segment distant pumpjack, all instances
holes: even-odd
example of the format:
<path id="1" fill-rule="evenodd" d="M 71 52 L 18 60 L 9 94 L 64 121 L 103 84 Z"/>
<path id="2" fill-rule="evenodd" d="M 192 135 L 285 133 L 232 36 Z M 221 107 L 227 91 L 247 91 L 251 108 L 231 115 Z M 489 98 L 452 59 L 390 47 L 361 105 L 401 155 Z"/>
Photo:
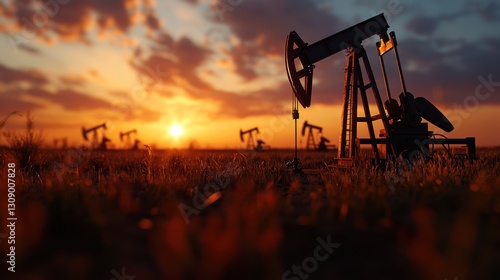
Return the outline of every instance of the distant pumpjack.
<path id="1" fill-rule="evenodd" d="M 255 143 L 253 135 L 253 132 L 256 132 L 256 134 L 259 134 L 259 130 L 258 127 L 254 127 L 254 128 L 244 131 L 240 129 L 240 136 L 241 142 L 245 142 L 244 137 L 245 134 L 248 134 L 247 143 L 246 149 L 256 149 Z"/>
<path id="2" fill-rule="evenodd" d="M 103 135 L 101 141 L 98 140 L 98 136 L 97 131 L 100 129 L 105 130 L 107 129 L 106 124 L 107 123 L 103 123 L 101 124 L 88 129 L 83 128 L 82 126 L 82 134 L 83 138 L 87 141 L 89 141 L 88 137 L 88 133 L 92 132 L 93 133 L 92 146 L 93 148 L 97 148 L 102 150 L 103 147 L 106 148 L 106 143 L 111 141 Z"/>
<path id="3" fill-rule="evenodd" d="M 261 140 L 258 140 L 257 143 L 257 145 L 255 149 L 257 151 L 263 151 L 264 149 L 265 142 Z"/>
<path id="4" fill-rule="evenodd" d="M 103 137 L 99 146 L 99 150 L 102 151 L 108 150 L 107 149 L 107 143 L 112 141 L 110 139 L 104 136 Z"/>
<path id="5" fill-rule="evenodd" d="M 57 138 L 53 140 L 53 145 L 54 149 L 62 149 L 62 150 L 67 148 L 67 138 L 63 137 L 65 138 L 58 138 L 57 140 Z M 61 142 L 61 146 L 59 148 L 59 142 Z"/>
<path id="6" fill-rule="evenodd" d="M 120 141 L 123 142 L 125 138 L 125 144 L 127 148 L 131 147 L 131 140 L 130 135 L 133 134 L 137 135 L 137 131 L 138 130 L 134 129 L 126 132 L 120 132 Z"/>
<path id="7" fill-rule="evenodd" d="M 130 149 L 134 150 L 138 150 L 139 149 L 139 145 L 140 141 L 136 139 L 132 148 Z"/>
<path id="8" fill-rule="evenodd" d="M 326 138 L 322 136 L 320 139 L 320 142 L 318 147 L 318 151 L 328 151 L 328 145 L 325 143 L 329 143 L 331 141 Z"/>
<path id="9" fill-rule="evenodd" d="M 317 130 L 320 133 L 322 133 L 323 128 L 321 127 L 309 124 L 307 120 L 306 120 L 303 125 L 302 130 L 302 136 L 305 136 L 305 133 L 307 129 L 307 137 L 306 150 L 316 150 L 317 148 L 313 130 Z"/>

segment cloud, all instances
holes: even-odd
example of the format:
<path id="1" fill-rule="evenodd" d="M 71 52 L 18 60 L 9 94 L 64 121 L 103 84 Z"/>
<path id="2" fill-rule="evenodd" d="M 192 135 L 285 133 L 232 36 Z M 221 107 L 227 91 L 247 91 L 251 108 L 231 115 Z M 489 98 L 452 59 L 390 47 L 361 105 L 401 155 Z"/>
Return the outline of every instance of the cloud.
<path id="1" fill-rule="evenodd" d="M 134 54 L 134 58 L 131 62 L 132 67 L 138 72 L 139 76 L 146 78 L 150 81 L 168 84 L 182 83 L 184 81 L 193 87 L 203 88 L 207 86 L 204 82 L 200 80 L 196 72 L 198 67 L 203 63 L 210 53 L 210 50 L 201 47 L 197 45 L 187 37 L 183 37 L 178 40 L 174 40 L 170 35 L 165 32 L 160 32 L 154 41 L 152 46 L 148 51 L 149 55 L 143 55 L 141 48 L 137 48 Z"/>
<path id="2" fill-rule="evenodd" d="M 4 65 L 0 64 L 0 83 L 7 83 L 9 86 L 3 90 L 0 94 L 2 101 L 2 107 L 0 111 L 0 115 L 5 115 L 12 111 L 18 111 L 23 112 L 49 108 L 53 106 L 59 106 L 68 112 L 92 112 L 98 110 L 109 110 L 110 117 L 122 118 L 126 121 L 137 120 L 148 122 L 153 122 L 158 120 L 162 117 L 161 113 L 154 111 L 143 106 L 138 106 L 127 110 L 126 114 L 116 108 L 109 102 L 105 100 L 91 95 L 84 90 L 87 84 L 87 80 L 81 75 L 65 75 L 57 77 L 61 84 L 55 85 L 55 89 L 48 90 L 48 81 L 43 73 L 33 70 L 22 70 L 10 68 Z M 90 70 L 90 74 L 98 75 L 95 70 Z M 23 86 L 19 86 L 19 82 L 25 82 Z M 81 88 L 76 90 L 75 85 Z"/>
<path id="3" fill-rule="evenodd" d="M 159 30 L 161 26 L 161 22 L 155 12 L 149 12 L 145 14 L 145 22 L 147 27 L 151 30 Z"/>
<path id="4" fill-rule="evenodd" d="M 144 106 L 139 106 L 130 111 L 130 113 L 125 115 L 124 121 L 130 121 L 137 120 L 142 122 L 143 123 L 153 123 L 158 121 L 163 117 L 163 113 L 158 112 L 147 108 Z"/>
<path id="5" fill-rule="evenodd" d="M 91 78 L 93 79 L 101 82 L 105 80 L 101 73 L 98 70 L 94 69 L 90 69 L 85 72 L 86 76 L 87 75 Z"/>
<path id="6" fill-rule="evenodd" d="M 428 36 L 433 34 L 437 27 L 440 21 L 441 20 L 437 18 L 433 18 L 425 16 L 417 16 L 419 17 L 415 17 L 408 22 L 407 21 L 406 27 L 408 30 L 416 34 L 421 35 L 426 35 Z"/>
<path id="7" fill-rule="evenodd" d="M 279 89 L 273 88 L 250 93 L 244 96 L 240 96 L 232 93 L 220 92 L 213 92 L 212 97 L 214 101 L 219 103 L 221 108 L 219 117 L 223 118 L 228 116 L 240 118 L 243 118 L 251 116 L 270 115 L 276 112 L 281 112 L 283 98 L 290 98 L 290 94 L 283 94 L 290 92 L 287 85 L 283 84 Z M 213 117 L 217 119 L 217 116 Z"/>
<path id="8" fill-rule="evenodd" d="M 149 81 L 155 80 L 160 87 L 154 91 L 168 97 L 172 96 L 172 91 L 160 89 L 166 87 L 181 87 L 190 98 L 206 100 L 211 104 L 218 104 L 219 110 L 214 118 L 227 116 L 238 117 L 245 117 L 256 115 L 269 114 L 273 108 L 279 106 L 275 99 L 281 100 L 281 95 L 286 86 L 283 82 L 279 88 L 265 89 L 254 92 L 250 92 L 243 94 L 230 91 L 218 90 L 200 78 L 199 69 L 212 53 L 212 50 L 196 44 L 185 36 L 175 40 L 168 34 L 163 32 L 156 38 L 151 47 L 145 50 L 141 48 L 136 49 L 131 65 L 137 72 L 141 79 Z"/>
<path id="9" fill-rule="evenodd" d="M 219 106 L 218 116 L 244 117 L 267 114 L 272 114 L 273 109 L 282 107 L 282 103 L 289 101 L 291 89 L 286 81 L 284 67 L 275 65 L 276 57 L 283 57 L 284 50 L 283 46 L 286 36 L 294 27 L 309 38 L 318 39 L 330 34 L 324 31 L 324 23 L 328 22 L 330 26 L 342 25 L 340 21 L 331 14 L 317 6 L 303 1 L 279 2 L 255 1 L 245 1 L 228 14 L 223 23 L 227 26 L 230 34 L 206 34 L 209 42 L 205 45 L 199 45 L 187 37 L 175 39 L 166 32 L 160 32 L 150 47 L 142 46 L 136 49 L 131 64 L 140 76 L 151 78 L 151 74 L 156 67 L 168 72 L 167 76 L 157 80 L 166 87 L 178 86 L 192 98 L 209 100 Z M 263 69 L 269 67 L 283 69 L 283 75 L 268 86 L 242 92 L 236 92 L 229 89 L 221 90 L 201 79 L 201 68 L 209 62 L 214 62 L 213 58 L 221 55 L 235 67 L 228 71 L 242 78 L 242 82 L 247 83 L 264 78 Z M 332 81 L 331 75 L 319 73 L 319 88 L 315 93 L 318 103 L 332 100 L 331 90 L 323 90 L 320 86 L 329 85 L 326 81 Z M 207 19 L 217 24 L 221 23 L 214 11 L 209 9 L 206 15 Z M 173 91 L 160 90 L 156 92 L 166 92 L 168 97 Z M 194 5 L 204 5 L 196 1 L 187 1 Z M 220 49 L 216 48 L 219 43 L 227 46 Z M 209 33 L 219 32 L 218 30 L 210 29 Z M 333 81 L 340 81 L 344 78 L 341 76 Z M 312 15 L 304 18 L 304 14 Z M 205 70 L 209 72 L 218 70 Z M 235 40 L 231 41 L 232 36 Z"/>
<path id="10" fill-rule="evenodd" d="M 18 45 L 18 49 L 34 55 L 38 55 L 42 53 L 38 50 L 38 49 L 26 44 L 22 44 L 22 43 Z"/>
<path id="11" fill-rule="evenodd" d="M 295 30 L 305 38 L 309 38 L 315 40 L 326 37 L 329 31 L 333 32 L 337 31 L 339 26 L 346 26 L 343 22 L 329 12 L 317 6 L 314 2 L 301 0 L 283 1 L 274 1 L 257 0 L 253 1 L 243 1 L 241 5 L 236 6 L 233 11 L 225 13 L 224 21 L 222 21 L 231 31 L 233 35 L 237 37 L 241 43 L 231 51 L 231 56 L 237 65 L 237 73 L 248 79 L 252 79 L 256 77 L 255 60 L 262 57 L 271 56 L 283 56 L 284 50 L 284 42 L 287 35 L 290 31 Z M 209 13 L 208 16 L 214 23 L 222 23 L 216 13 Z"/>
<path id="12" fill-rule="evenodd" d="M 160 27 L 160 21 L 157 16 L 152 10 L 151 1 L 146 0 L 142 1 L 119 0 L 111 1 L 89 0 L 85 1 L 69 0 L 62 1 L 56 0 L 42 1 L 25 0 L 21 1 L 9 1 L 0 5 L 0 13 L 12 22 L 3 25 L 3 29 L 15 33 L 27 40 L 37 36 L 47 42 L 51 42 L 55 39 L 66 41 L 78 41 L 89 42 L 88 36 L 92 28 L 96 27 L 100 33 L 112 30 L 118 33 L 125 34 L 134 26 L 144 23 L 148 28 L 156 30 Z"/>
<path id="13" fill-rule="evenodd" d="M 15 84 L 19 82 L 27 82 L 37 86 L 41 86 L 47 84 L 48 80 L 46 76 L 41 72 L 37 70 L 27 70 L 17 69 L 11 68 L 5 65 L 0 63 L 0 83 L 7 84 Z"/>
<path id="14" fill-rule="evenodd" d="M 81 86 L 85 84 L 86 82 L 86 80 L 83 76 L 79 75 L 64 75 L 59 77 L 60 82 L 67 86 Z"/>
<path id="15" fill-rule="evenodd" d="M 111 24 L 118 28 L 120 31 L 125 32 L 132 26 L 133 22 L 132 14 L 127 10 L 130 3 L 134 3 L 131 1 L 89 1 L 90 5 L 89 5 L 92 9 L 97 15 L 97 22 L 99 27 L 103 29 L 107 27 Z"/>
<path id="16" fill-rule="evenodd" d="M 497 21 L 500 20 L 500 6 L 497 2 L 491 1 L 478 1 L 481 3 L 475 3 L 473 9 L 475 9 L 477 13 L 478 14 L 485 20 L 489 22 Z"/>
<path id="17" fill-rule="evenodd" d="M 476 42 L 461 42 L 454 44 L 454 48 L 443 53 L 437 48 L 432 47 L 425 40 L 407 39 L 399 43 L 401 51 L 401 56 L 404 61 L 414 61 L 418 63 L 415 71 L 407 71 L 405 76 L 409 85 L 414 87 L 419 91 L 421 96 L 432 97 L 433 88 L 438 87 L 444 89 L 444 101 L 447 105 L 458 104 L 463 104 L 468 97 L 474 96 L 476 88 L 480 83 L 478 79 L 481 76 L 486 78 L 491 74 L 494 82 L 500 81 L 500 73 L 496 62 L 500 58 L 497 50 L 500 46 L 500 39 L 490 39 L 484 40 L 479 44 Z M 486 100 L 482 102 L 495 103 L 500 103 L 500 96 L 497 94 L 493 94 Z M 419 66 L 424 67 L 426 71 L 418 71 Z"/>
<path id="18" fill-rule="evenodd" d="M 87 93 L 68 88 L 59 89 L 54 92 L 50 92 L 42 89 L 35 89 L 33 88 L 26 91 L 26 94 L 32 97 L 42 99 L 51 103 L 59 105 L 63 108 L 69 111 L 87 111 L 99 109 L 107 109 L 112 107 L 108 102 L 98 98 L 91 96 Z"/>
<path id="19" fill-rule="evenodd" d="M 114 97 L 110 109 L 117 115 L 120 120 L 127 121 L 138 120 L 142 122 L 155 122 L 159 120 L 164 114 L 157 111 L 152 110 L 143 104 L 141 104 L 142 100 L 135 100 L 130 92 L 120 91 L 112 91 L 108 93 Z"/>
<path id="20" fill-rule="evenodd" d="M 3 92 L 4 93 L 0 93 L 0 94 L 2 101 L 2 106 L 0 106 L 0 116 L 4 117 L 5 116 L 14 111 L 22 112 L 26 112 L 31 111 L 42 108 L 42 106 L 38 104 L 29 101 L 21 100 L 18 96 Z"/>

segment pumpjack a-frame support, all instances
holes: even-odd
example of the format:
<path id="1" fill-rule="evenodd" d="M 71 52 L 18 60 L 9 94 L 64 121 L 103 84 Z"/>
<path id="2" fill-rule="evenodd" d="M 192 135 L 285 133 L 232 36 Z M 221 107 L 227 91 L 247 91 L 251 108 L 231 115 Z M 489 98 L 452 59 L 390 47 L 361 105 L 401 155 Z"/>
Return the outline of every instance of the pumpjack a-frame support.
<path id="1" fill-rule="evenodd" d="M 381 158 L 376 139 L 373 122 L 376 120 L 381 120 L 385 128 L 389 127 L 388 119 L 386 115 L 377 85 L 365 49 L 361 46 L 354 48 L 350 48 L 346 60 L 346 65 L 344 83 L 343 102 L 341 120 L 341 128 L 338 155 L 338 161 L 351 159 L 357 155 L 359 151 L 359 144 L 357 132 L 357 128 L 358 122 L 366 122 L 370 139 L 365 139 L 365 144 L 371 144 L 377 161 Z M 367 93 L 370 89 L 377 105 L 378 115 L 372 116 L 370 110 Z M 364 117 L 358 116 L 358 98 L 361 97 L 361 101 L 363 106 Z M 368 81 L 365 85 L 360 61 L 362 62 Z M 387 130 L 389 134 L 392 132 Z"/>

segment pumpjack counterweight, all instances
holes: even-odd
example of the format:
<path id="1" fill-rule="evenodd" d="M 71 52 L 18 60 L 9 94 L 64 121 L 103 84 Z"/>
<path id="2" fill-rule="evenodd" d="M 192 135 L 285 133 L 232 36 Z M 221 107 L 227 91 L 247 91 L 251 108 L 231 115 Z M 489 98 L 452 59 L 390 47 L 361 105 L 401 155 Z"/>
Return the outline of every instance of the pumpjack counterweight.
<path id="1" fill-rule="evenodd" d="M 467 149 L 466 156 L 471 159 L 475 158 L 475 141 L 473 137 L 453 139 L 444 137 L 440 139 L 436 139 L 436 134 L 428 130 L 428 124 L 421 121 L 424 119 L 447 132 L 452 132 L 453 126 L 449 121 L 433 104 L 423 97 L 415 97 L 407 91 L 398 51 L 396 37 L 394 32 L 387 33 L 389 26 L 383 14 L 379 14 L 373 17 L 312 44 L 305 43 L 295 31 L 290 32 L 287 38 L 285 46 L 285 63 L 288 78 L 296 99 L 305 109 L 311 105 L 313 73 L 316 63 L 343 50 L 348 50 L 346 63 L 342 104 L 341 125 L 337 162 L 341 165 L 352 165 L 352 159 L 357 156 L 360 150 L 360 145 L 366 144 L 372 147 L 374 159 L 378 162 L 390 158 L 395 158 L 401 156 L 408 158 L 417 153 L 430 157 L 435 151 L 429 148 L 441 144 L 449 154 L 448 146 L 452 144 L 465 145 Z M 377 34 L 380 40 L 376 44 L 388 100 L 383 102 L 367 55 L 362 43 L 366 39 Z M 402 90 L 398 100 L 392 98 L 388 83 L 384 57 L 390 52 L 394 53 L 397 68 Z M 369 138 L 358 138 L 358 122 L 367 124 Z M 371 115 L 368 97 L 371 92 L 376 104 L 376 115 Z M 375 121 L 381 121 L 382 128 L 377 139 L 374 127 Z M 361 101 L 363 115 L 358 115 L 358 105 Z"/>

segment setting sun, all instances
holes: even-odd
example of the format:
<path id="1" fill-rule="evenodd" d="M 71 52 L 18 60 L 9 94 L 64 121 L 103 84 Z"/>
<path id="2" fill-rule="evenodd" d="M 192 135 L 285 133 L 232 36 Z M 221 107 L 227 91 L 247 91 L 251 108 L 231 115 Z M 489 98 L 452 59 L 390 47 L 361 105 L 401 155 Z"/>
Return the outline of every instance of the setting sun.
<path id="1" fill-rule="evenodd" d="M 178 138 L 183 134 L 183 129 L 180 125 L 176 124 L 175 124 L 171 126 L 170 131 L 171 136 L 177 139 Z"/>

